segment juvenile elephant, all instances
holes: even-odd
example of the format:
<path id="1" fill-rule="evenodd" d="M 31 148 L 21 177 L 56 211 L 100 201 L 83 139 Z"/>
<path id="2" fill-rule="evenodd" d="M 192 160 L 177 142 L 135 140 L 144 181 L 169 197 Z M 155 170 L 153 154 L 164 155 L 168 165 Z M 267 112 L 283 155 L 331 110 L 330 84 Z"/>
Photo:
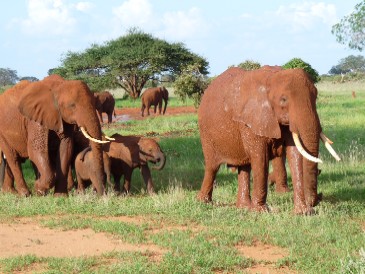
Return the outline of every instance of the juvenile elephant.
<path id="1" fill-rule="evenodd" d="M 112 117 L 114 113 L 114 118 L 116 118 L 115 109 L 115 100 L 112 94 L 108 91 L 104 91 L 102 92 L 94 93 L 95 99 L 95 104 L 99 117 L 101 123 L 103 123 L 103 120 L 102 113 L 106 113 L 108 117 L 108 121 L 109 125 L 112 121 Z"/>
<path id="2" fill-rule="evenodd" d="M 165 114 L 168 102 L 168 100 L 169 94 L 167 89 L 163 86 L 161 87 L 157 87 L 146 89 L 142 95 L 141 100 L 142 104 L 141 111 L 142 118 L 144 115 L 144 111 L 146 107 L 147 109 L 147 115 L 150 115 L 149 109 L 153 104 L 154 108 L 154 113 L 156 113 L 156 109 L 158 105 L 159 109 L 159 114 L 161 114 L 162 106 L 164 100 L 165 105 L 164 106 L 163 114 Z"/>
<path id="3" fill-rule="evenodd" d="M 68 81 L 57 75 L 52 75 L 40 81 L 36 82 L 22 81 L 0 95 L 0 147 L 6 158 L 7 165 L 2 190 L 6 192 L 11 192 L 26 196 L 31 195 L 22 173 L 21 164 L 25 159 L 29 158 L 37 168 L 39 175 L 35 183 L 35 192 L 44 195 L 55 185 L 55 195 L 62 195 L 67 194 L 67 177 L 69 173 L 73 143 L 73 135 L 75 131 L 75 127 L 79 127 L 89 138 L 95 141 L 90 144 L 94 157 L 94 166 L 97 179 L 96 186 L 98 194 L 104 193 L 104 177 L 102 152 L 101 143 L 101 128 L 95 110 L 95 103 L 92 93 L 83 81 Z M 55 164 L 53 165 L 48 154 L 54 150 Z M 16 180 L 16 191 L 13 185 Z"/>
<path id="4" fill-rule="evenodd" d="M 157 165 L 152 167 L 153 169 L 162 170 L 165 164 L 165 157 L 164 153 L 157 142 L 153 139 L 149 138 L 133 136 L 122 136 L 118 134 L 110 136 L 116 140 L 104 145 L 104 149 L 108 154 L 111 160 L 111 172 L 114 178 L 114 184 L 115 182 L 114 190 L 120 193 L 120 180 L 123 174 L 124 176 L 123 192 L 128 193 L 130 192 L 131 184 L 131 179 L 133 170 L 138 167 L 140 170 L 147 188 L 147 192 L 150 194 L 154 193 L 154 187 L 150 170 L 147 162 L 151 162 Z"/>
<path id="5" fill-rule="evenodd" d="M 94 168 L 93 153 L 89 146 L 77 155 L 75 162 L 75 170 L 77 181 L 77 185 L 78 193 L 84 193 L 86 187 L 92 184 L 93 188 L 96 189 L 97 179 Z M 107 186 L 111 186 L 111 162 L 109 157 L 106 152 L 103 152 L 103 156 L 104 170 L 106 177 Z"/>
<path id="6" fill-rule="evenodd" d="M 239 68 L 230 68 L 216 78 L 209 86 L 205 92 L 198 110 L 198 122 L 205 163 L 205 173 L 198 199 L 207 202 L 212 200 L 213 183 L 220 165 L 224 163 L 238 168 L 238 184 L 237 207 L 245 207 L 259 211 L 268 209 L 266 203 L 269 160 L 283 155 L 285 149 L 287 158 L 291 167 L 291 173 L 293 178 L 295 213 L 308 214 L 313 213 L 313 207 L 320 201 L 317 192 L 318 160 L 319 141 L 322 131 L 316 107 L 317 90 L 307 73 L 301 69 L 282 70 L 266 67 L 260 70 L 246 71 Z M 253 170 L 253 190 L 251 198 L 250 191 L 250 175 Z"/>

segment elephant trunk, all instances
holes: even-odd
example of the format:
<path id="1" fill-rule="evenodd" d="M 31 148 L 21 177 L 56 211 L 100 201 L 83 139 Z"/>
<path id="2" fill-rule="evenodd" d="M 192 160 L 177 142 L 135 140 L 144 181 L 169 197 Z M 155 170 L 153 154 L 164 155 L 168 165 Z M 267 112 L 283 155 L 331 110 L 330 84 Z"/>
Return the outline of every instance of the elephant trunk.
<path id="1" fill-rule="evenodd" d="M 162 170 L 164 167 L 166 160 L 165 156 L 162 152 L 156 159 L 156 161 L 158 164 L 153 166 L 152 168 L 156 170 Z"/>
<path id="2" fill-rule="evenodd" d="M 94 141 L 96 140 L 90 140 L 90 146 L 92 151 L 93 159 L 92 158 L 94 168 L 93 172 L 95 172 L 97 180 L 95 183 L 95 187 L 98 195 L 102 195 L 105 194 L 105 180 L 106 180 L 104 172 L 103 154 L 102 149 L 102 144 L 99 142 Z M 102 140 L 102 134 L 100 124 L 97 119 L 96 112 L 94 119 L 89 120 L 88 126 L 83 127 L 89 136 L 90 135 L 93 139 Z M 92 124 L 90 121 L 93 121 Z"/>
<path id="3" fill-rule="evenodd" d="M 298 132 L 299 137 L 302 143 L 304 151 L 315 158 L 303 157 L 303 186 L 305 201 L 308 213 L 311 213 L 313 211 L 313 207 L 319 203 L 320 199 L 317 190 L 318 162 L 320 162 L 318 158 L 319 150 L 319 142 L 320 138 L 321 128 L 318 116 L 316 112 L 309 116 L 308 114 L 304 125 L 298 125 L 297 130 L 294 129 L 292 132 L 294 133 Z"/>

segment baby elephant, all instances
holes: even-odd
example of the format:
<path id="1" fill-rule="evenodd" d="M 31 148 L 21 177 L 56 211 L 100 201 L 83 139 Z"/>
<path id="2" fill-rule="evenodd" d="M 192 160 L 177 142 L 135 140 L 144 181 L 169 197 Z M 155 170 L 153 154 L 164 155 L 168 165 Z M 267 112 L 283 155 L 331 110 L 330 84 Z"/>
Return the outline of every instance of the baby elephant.
<path id="1" fill-rule="evenodd" d="M 94 171 L 93 158 L 91 148 L 87 147 L 82 151 L 78 154 L 75 160 L 75 171 L 78 184 L 77 191 L 80 194 L 85 192 L 85 188 L 91 184 L 95 190 L 95 184 L 97 181 L 96 175 Z M 108 186 L 111 186 L 110 173 L 111 175 L 111 162 L 109 157 L 106 152 L 103 152 L 104 171 L 106 175 L 106 179 Z"/>
<path id="2" fill-rule="evenodd" d="M 131 179 L 133 170 L 138 167 L 140 170 L 147 188 L 147 192 L 150 194 L 154 193 L 154 187 L 150 170 L 148 166 L 148 161 L 156 164 L 151 168 L 159 170 L 163 169 L 165 162 L 165 156 L 158 143 L 154 139 L 134 136 L 122 136 L 118 134 L 111 135 L 116 140 L 104 145 L 104 149 L 109 155 L 111 162 L 111 172 L 114 178 L 114 189 L 116 192 L 120 192 L 120 180 L 123 174 L 124 176 L 123 193 L 130 193 L 131 183 Z"/>
<path id="3" fill-rule="evenodd" d="M 141 108 L 141 112 L 142 118 L 144 115 L 144 111 L 146 107 L 147 111 L 147 115 L 150 115 L 149 109 L 153 104 L 154 108 L 154 113 L 156 113 L 156 109 L 158 105 L 159 109 L 159 115 L 160 113 L 161 115 L 163 100 L 165 104 L 164 107 L 163 114 L 165 114 L 168 101 L 169 94 L 167 89 L 163 86 L 162 87 L 158 87 L 150 88 L 145 90 L 141 97 L 142 106 Z"/>

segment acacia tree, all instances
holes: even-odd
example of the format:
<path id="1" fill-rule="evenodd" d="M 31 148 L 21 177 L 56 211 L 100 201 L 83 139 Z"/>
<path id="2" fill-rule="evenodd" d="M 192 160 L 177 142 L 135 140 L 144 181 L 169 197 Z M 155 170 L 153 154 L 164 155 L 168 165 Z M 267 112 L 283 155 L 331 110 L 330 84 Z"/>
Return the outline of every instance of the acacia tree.
<path id="1" fill-rule="evenodd" d="M 208 74 L 208 62 L 203 58 L 191 52 L 181 43 L 169 43 L 163 40 L 156 38 L 149 34 L 144 33 L 136 29 L 131 29 L 126 35 L 114 40 L 110 40 L 102 45 L 95 44 L 81 53 L 68 52 L 62 60 L 62 66 L 52 70 L 52 73 L 57 73 L 68 79 L 80 79 L 85 81 L 94 90 L 99 90 L 119 86 L 123 88 L 132 98 L 138 98 L 144 86 L 148 80 L 158 79 L 161 75 L 166 74 L 177 75 L 181 73 L 183 67 L 189 64 L 199 64 L 200 71 L 204 74 Z"/>
<path id="2" fill-rule="evenodd" d="M 19 79 L 18 75 L 16 70 L 13 70 L 9 68 L 0 68 L 0 86 L 4 87 L 5 86 L 10 85 L 14 85 Z"/>
<path id="3" fill-rule="evenodd" d="M 356 56 L 352 55 L 350 55 L 345 58 L 341 59 L 338 64 L 338 65 L 332 67 L 330 71 L 328 72 L 331 74 L 336 74 L 347 73 L 351 71 L 354 72 L 365 72 L 365 60 L 364 56 L 360 55 Z"/>
<path id="4" fill-rule="evenodd" d="M 351 14 L 344 17 L 340 20 L 340 22 L 332 26 L 332 32 L 336 37 L 337 42 L 343 44 L 347 44 L 348 48 L 355 49 L 361 51 L 364 49 L 365 43 L 365 1 L 361 1 L 360 3 L 356 4 L 354 10 Z"/>

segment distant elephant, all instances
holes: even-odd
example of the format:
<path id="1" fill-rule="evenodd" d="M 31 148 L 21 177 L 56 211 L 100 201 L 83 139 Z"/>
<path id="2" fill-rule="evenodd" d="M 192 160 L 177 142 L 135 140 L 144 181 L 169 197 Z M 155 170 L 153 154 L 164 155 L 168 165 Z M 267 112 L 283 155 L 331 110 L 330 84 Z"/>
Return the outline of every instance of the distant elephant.
<path id="1" fill-rule="evenodd" d="M 44 195 L 55 185 L 55 195 L 67 195 L 67 177 L 69 173 L 73 143 L 73 135 L 75 131 L 75 126 L 79 127 L 89 138 L 96 142 L 90 142 L 94 157 L 94 167 L 97 178 L 96 187 L 98 194 L 103 194 L 105 181 L 103 169 L 103 163 L 101 141 L 101 128 L 95 110 L 95 103 L 92 93 L 84 82 L 76 80 L 68 81 L 57 75 L 51 75 L 40 81 L 36 82 L 22 81 L 0 95 L 0 147 L 6 158 L 7 164 L 2 190 L 6 192 L 11 192 L 26 196 L 30 195 L 30 191 L 24 179 L 21 167 L 21 162 L 28 158 L 33 162 L 39 172 L 39 176 L 35 182 L 35 192 Z M 56 161 L 54 166 L 49 157 L 50 150 L 54 151 Z M 14 187 L 14 179 L 16 183 L 16 191 Z"/>
<path id="2" fill-rule="evenodd" d="M 88 185 L 92 184 L 93 188 L 97 190 L 97 177 L 94 168 L 93 153 L 89 146 L 77 155 L 75 162 L 75 172 L 77 180 L 77 185 L 78 193 L 84 193 L 85 189 Z M 103 152 L 103 156 L 104 170 L 106 177 L 107 186 L 111 186 L 111 162 L 109 157 L 106 152 Z"/>
<path id="3" fill-rule="evenodd" d="M 212 81 L 204 93 L 198 112 L 198 122 L 205 163 L 205 173 L 198 199 L 207 202 L 212 201 L 213 183 L 221 163 L 225 163 L 238 168 L 238 192 L 236 206 L 261 211 L 269 210 L 266 203 L 269 160 L 283 155 L 285 149 L 287 158 L 291 167 L 291 172 L 293 179 L 295 212 L 301 214 L 313 214 L 313 207 L 319 203 L 319 196 L 317 190 L 318 162 L 322 162 L 318 158 L 319 142 L 322 131 L 316 107 L 317 90 L 307 73 L 301 69 L 292 69 L 284 70 L 267 67 L 249 72 L 233 66 Z M 250 178 L 251 168 L 253 172 L 253 190 L 251 198 L 250 191 Z"/>
<path id="4" fill-rule="evenodd" d="M 123 192 L 128 193 L 130 192 L 131 184 L 131 179 L 133 170 L 138 167 L 140 169 L 149 194 L 154 193 L 154 187 L 150 170 L 148 166 L 148 161 L 157 164 L 151 168 L 159 170 L 163 169 L 165 162 L 165 157 L 164 153 L 157 142 L 153 139 L 144 137 L 130 136 L 124 136 L 117 134 L 110 136 L 116 140 L 104 145 L 104 149 L 108 154 L 111 160 L 111 172 L 114 178 L 115 185 L 114 189 L 116 192 L 120 192 L 120 180 L 123 174 L 124 176 Z"/>
<path id="5" fill-rule="evenodd" d="M 116 118 L 115 109 L 115 100 L 112 94 L 108 91 L 104 91 L 102 92 L 94 93 L 95 99 L 96 110 L 97 110 L 101 124 L 103 121 L 102 113 L 106 113 L 108 116 L 108 123 L 111 123 L 113 114 L 114 114 L 114 118 Z"/>
<path id="6" fill-rule="evenodd" d="M 144 111 L 146 107 L 147 109 L 147 115 L 150 115 L 149 109 L 153 104 L 154 108 L 154 113 L 156 113 L 156 109 L 158 105 L 159 109 L 159 114 L 161 114 L 162 106 L 164 100 L 165 105 L 164 106 L 163 114 L 165 114 L 168 102 L 168 100 L 169 94 L 167 89 L 163 86 L 161 87 L 157 87 L 146 89 L 143 93 L 141 97 L 142 106 L 141 108 L 141 112 L 142 118 L 144 115 Z"/>

